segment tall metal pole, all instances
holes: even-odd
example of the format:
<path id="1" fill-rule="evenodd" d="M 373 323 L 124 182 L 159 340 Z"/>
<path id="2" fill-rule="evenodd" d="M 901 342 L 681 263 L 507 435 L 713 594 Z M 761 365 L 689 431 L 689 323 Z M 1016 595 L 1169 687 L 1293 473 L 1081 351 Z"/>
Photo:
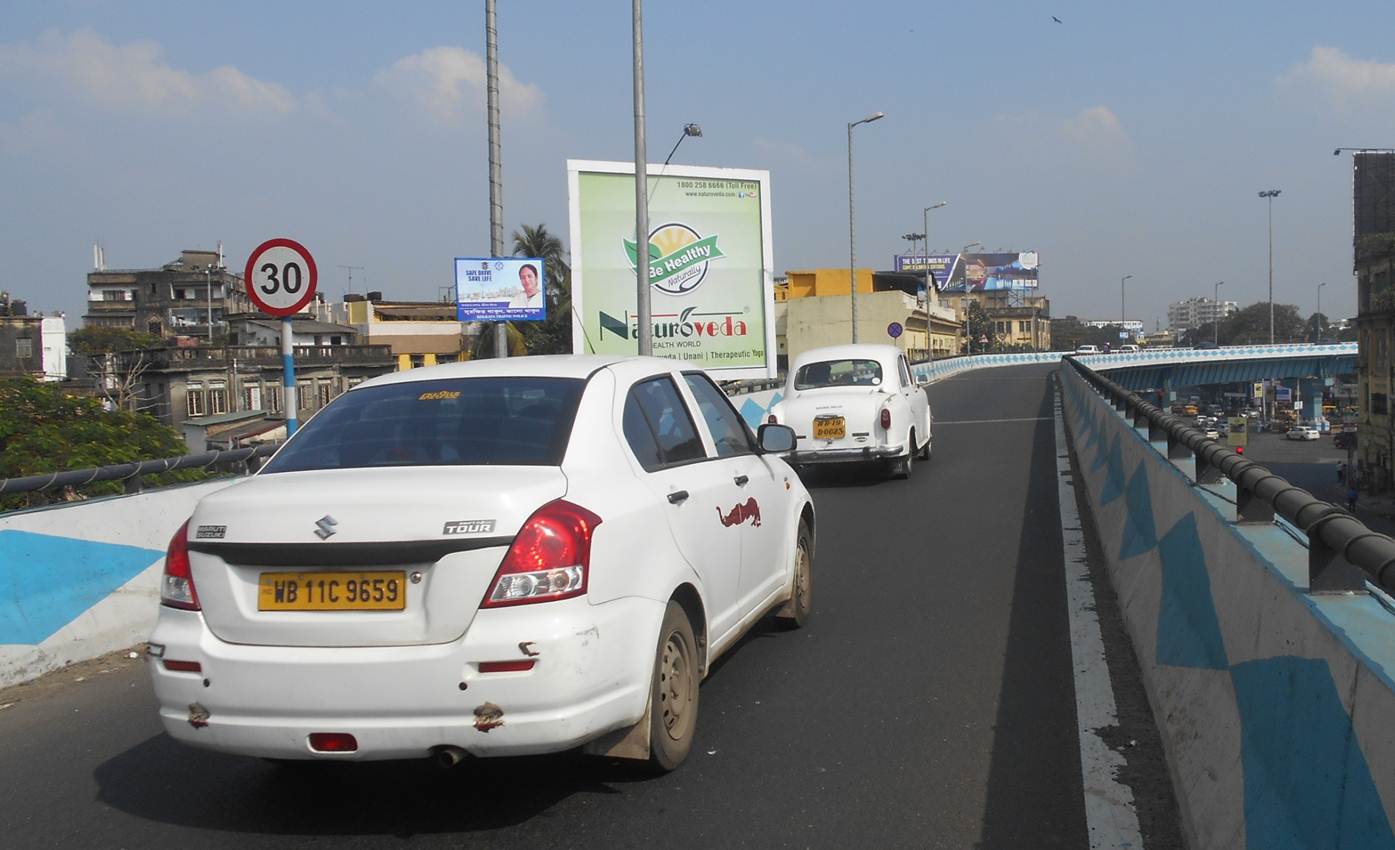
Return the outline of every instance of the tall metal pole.
<path id="1" fill-rule="evenodd" d="M 1132 274 L 1121 276 L 1121 318 L 1120 329 L 1122 333 L 1125 329 L 1126 316 L 1125 299 L 1125 281 L 1132 278 Z"/>
<path id="2" fill-rule="evenodd" d="M 1315 342 L 1321 343 L 1323 335 L 1323 317 L 1321 309 L 1321 291 L 1322 287 L 1327 286 L 1326 282 L 1321 282 L 1317 288 L 1317 293 L 1316 316 L 1317 320 L 1316 337 Z"/>
<path id="3" fill-rule="evenodd" d="M 849 123 L 847 127 L 849 218 L 850 280 L 851 324 L 851 342 L 855 344 L 859 341 L 858 327 L 859 315 L 856 275 L 855 252 L 853 156 L 852 148 L 853 144 L 853 129 L 856 123 Z"/>
<path id="4" fill-rule="evenodd" d="M 1258 196 L 1267 200 L 1268 204 L 1268 289 L 1270 337 L 1269 341 L 1272 346 L 1275 342 L 1273 284 L 1273 250 L 1272 227 L 1272 203 L 1274 198 L 1281 194 L 1281 190 L 1277 189 L 1260 190 Z"/>
<path id="5" fill-rule="evenodd" d="M 491 257 L 501 257 L 504 252 L 501 163 L 496 4 L 496 0 L 485 0 L 486 28 L 487 108 L 489 171 L 490 243 Z M 508 343 L 507 322 L 501 321 L 495 324 L 495 339 L 496 357 L 508 357 Z"/>
<path id="6" fill-rule="evenodd" d="M 1224 281 L 1220 281 L 1215 284 L 1213 288 L 1213 326 L 1214 334 L 1213 341 L 1217 348 L 1219 347 L 1218 336 L 1220 319 L 1224 311 L 1221 309 L 1218 295 L 1220 286 L 1224 285 Z"/>
<path id="7" fill-rule="evenodd" d="M 642 356 L 652 356 L 652 325 L 649 274 L 650 269 L 647 182 L 643 45 L 642 0 L 632 0 L 633 76 L 636 219 L 636 278 L 638 341 L 638 353 Z"/>
<path id="8" fill-rule="evenodd" d="M 293 436 L 298 427 L 298 412 L 297 389 L 293 353 L 293 334 L 291 317 L 287 316 L 282 318 L 281 329 L 281 349 L 283 369 L 283 398 L 286 420 L 287 438 Z"/>
<path id="9" fill-rule="evenodd" d="M 927 330 L 930 346 L 929 359 L 934 361 L 933 336 L 933 318 L 928 308 L 937 301 L 929 265 L 928 240 L 928 212 L 945 206 L 947 202 L 940 202 L 928 207 L 923 207 L 923 228 L 922 235 L 924 246 L 923 256 L 926 291 L 927 321 Z"/>
<path id="10" fill-rule="evenodd" d="M 205 269 L 206 275 L 207 324 L 207 336 L 208 344 L 212 346 L 213 340 L 213 315 L 212 310 L 213 298 L 211 284 L 211 278 L 212 264 L 207 264 Z"/>

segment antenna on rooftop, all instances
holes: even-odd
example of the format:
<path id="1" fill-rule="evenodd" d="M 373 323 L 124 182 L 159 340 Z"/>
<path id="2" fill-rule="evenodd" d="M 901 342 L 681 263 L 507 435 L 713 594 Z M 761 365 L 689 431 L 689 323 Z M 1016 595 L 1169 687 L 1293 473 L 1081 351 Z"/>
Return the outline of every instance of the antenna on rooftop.
<path id="1" fill-rule="evenodd" d="M 366 271 L 364 266 L 338 264 L 337 268 L 345 269 L 348 274 L 348 284 L 347 293 L 353 293 L 352 277 L 353 270 Z M 365 283 L 366 281 L 366 274 L 365 276 Z"/>
<path id="2" fill-rule="evenodd" d="M 93 249 L 93 266 L 94 270 L 101 271 L 106 269 L 104 254 L 104 250 L 100 242 L 94 242 Z"/>

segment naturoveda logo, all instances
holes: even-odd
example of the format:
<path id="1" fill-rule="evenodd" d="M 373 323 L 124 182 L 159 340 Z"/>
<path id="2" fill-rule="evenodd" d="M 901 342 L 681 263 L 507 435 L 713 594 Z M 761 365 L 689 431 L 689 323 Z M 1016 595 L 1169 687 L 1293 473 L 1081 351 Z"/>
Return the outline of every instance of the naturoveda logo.
<path id="1" fill-rule="evenodd" d="M 682 295 L 693 291 L 701 284 L 706 275 L 710 261 L 724 256 L 717 244 L 718 234 L 702 237 L 693 227 L 677 222 L 670 222 L 653 229 L 649 237 L 649 279 L 652 286 L 659 291 L 672 295 Z M 624 247 L 632 267 L 637 267 L 638 261 L 635 241 L 624 239 Z"/>

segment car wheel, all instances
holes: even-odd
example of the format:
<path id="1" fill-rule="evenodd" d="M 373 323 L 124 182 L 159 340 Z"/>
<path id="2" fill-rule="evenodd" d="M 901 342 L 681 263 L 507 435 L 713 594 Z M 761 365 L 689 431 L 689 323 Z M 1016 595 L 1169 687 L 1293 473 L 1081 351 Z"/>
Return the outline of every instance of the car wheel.
<path id="1" fill-rule="evenodd" d="M 686 758 L 692 746 L 698 713 L 700 672 L 698 655 L 692 627 L 684 610 L 676 601 L 670 601 L 665 612 L 657 646 L 650 703 L 651 764 L 661 772 L 675 770 Z"/>
<path id="2" fill-rule="evenodd" d="M 922 461 L 927 461 L 931 459 L 931 454 L 932 448 L 931 443 L 931 439 L 927 438 L 924 444 L 921 448 L 918 458 Z"/>
<path id="3" fill-rule="evenodd" d="M 909 479 L 911 476 L 914 457 L 914 449 L 908 445 L 906 454 L 893 461 L 893 473 L 895 477 L 902 479 Z M 913 445 L 914 436 L 914 432 L 911 432 L 910 439 Z"/>
<path id="4" fill-rule="evenodd" d="M 792 596 L 776 615 L 777 622 L 782 626 L 789 629 L 801 628 L 806 625 L 812 614 L 812 563 L 813 555 L 812 536 L 807 525 L 802 521 L 799 526 L 796 540 Z"/>

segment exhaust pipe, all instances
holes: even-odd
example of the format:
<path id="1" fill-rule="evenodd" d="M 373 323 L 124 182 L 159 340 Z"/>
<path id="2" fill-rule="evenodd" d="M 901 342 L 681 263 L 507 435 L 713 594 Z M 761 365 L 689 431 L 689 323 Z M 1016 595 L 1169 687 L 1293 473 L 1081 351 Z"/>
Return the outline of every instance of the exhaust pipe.
<path id="1" fill-rule="evenodd" d="M 453 768 L 466 758 L 467 754 L 461 747 L 450 745 L 434 747 L 431 753 L 437 765 L 443 769 Z"/>

